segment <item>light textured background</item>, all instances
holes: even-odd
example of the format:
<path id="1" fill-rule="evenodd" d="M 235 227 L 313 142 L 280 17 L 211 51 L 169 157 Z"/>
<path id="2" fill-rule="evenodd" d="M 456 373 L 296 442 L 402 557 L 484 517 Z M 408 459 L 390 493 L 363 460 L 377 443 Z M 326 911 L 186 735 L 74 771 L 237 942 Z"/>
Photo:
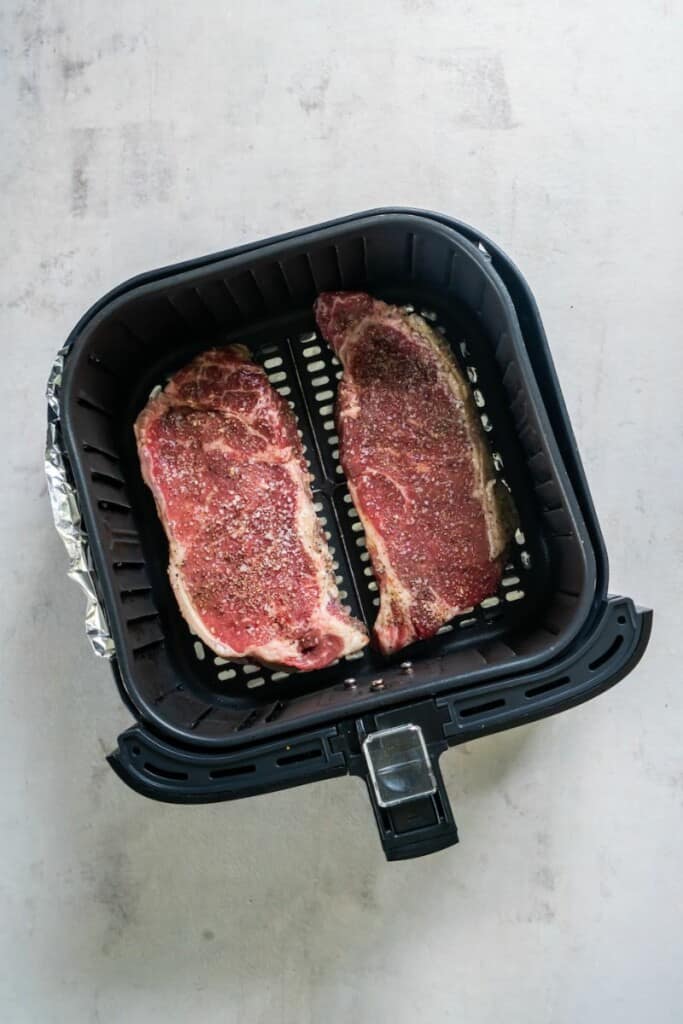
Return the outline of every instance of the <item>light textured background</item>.
<path id="1" fill-rule="evenodd" d="M 680 327 L 681 7 L 667 0 L 432 2 L 147 3 L 4 0 L 0 25 L 2 261 L 0 644 L 0 1017 L 3 1022 L 183 1022 L 456 1021 L 470 1024 L 679 1021 L 682 1015 L 683 797 L 681 662 L 682 341 Z M 180 809 L 144 801 L 119 783 L 103 760 L 128 720 L 105 665 L 92 658 L 83 636 L 82 595 L 65 579 L 65 555 L 51 525 L 41 464 L 45 380 L 54 353 L 81 312 L 110 286 L 139 271 L 379 204 L 412 204 L 450 212 L 493 236 L 521 265 L 539 301 L 612 557 L 612 587 L 656 608 L 655 634 L 644 663 L 625 682 L 589 705 L 548 721 L 451 751 L 442 761 L 462 839 L 460 847 L 419 862 L 385 864 L 361 784 L 344 780 L 228 805 Z"/>

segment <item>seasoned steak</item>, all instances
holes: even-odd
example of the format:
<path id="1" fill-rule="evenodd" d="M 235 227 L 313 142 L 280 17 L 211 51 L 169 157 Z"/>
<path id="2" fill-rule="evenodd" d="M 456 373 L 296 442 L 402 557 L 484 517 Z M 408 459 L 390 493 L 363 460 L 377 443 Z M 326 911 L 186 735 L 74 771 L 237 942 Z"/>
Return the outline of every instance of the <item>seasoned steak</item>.
<path id="1" fill-rule="evenodd" d="M 417 315 L 408 315 L 363 293 L 323 293 L 316 302 L 315 312 L 321 332 L 341 360 L 344 370 L 338 393 L 336 413 L 341 459 L 352 497 L 364 527 L 372 563 L 380 588 L 380 609 L 374 628 L 375 643 L 387 655 L 418 639 L 430 637 L 453 616 L 495 593 L 501 578 L 502 560 L 509 533 L 484 436 L 467 383 L 444 340 Z"/>
<path id="2" fill-rule="evenodd" d="M 248 351 L 240 345 L 206 351 L 177 373 L 162 392 L 151 399 L 136 421 L 135 430 L 143 477 L 152 491 L 169 543 L 169 575 L 181 611 L 193 631 L 216 653 L 227 659 L 253 659 L 268 665 L 304 670 L 320 669 L 369 642 L 364 627 L 343 610 L 339 600 L 329 552 L 314 511 L 308 473 L 293 414 L 285 400 L 271 387 L 263 370 L 250 361 Z"/>

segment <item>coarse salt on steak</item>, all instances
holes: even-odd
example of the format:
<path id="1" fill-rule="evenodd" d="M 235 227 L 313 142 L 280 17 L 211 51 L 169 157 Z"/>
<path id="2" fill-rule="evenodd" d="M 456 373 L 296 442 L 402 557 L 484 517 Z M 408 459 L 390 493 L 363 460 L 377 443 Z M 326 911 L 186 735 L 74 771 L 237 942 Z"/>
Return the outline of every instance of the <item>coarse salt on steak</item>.
<path id="1" fill-rule="evenodd" d="M 342 609 L 335 584 L 331 558 L 314 510 L 308 472 L 294 417 L 285 399 L 272 388 L 263 370 L 250 361 L 247 349 L 237 345 L 206 351 L 174 375 L 163 391 L 151 398 L 134 425 L 143 477 L 153 493 L 169 543 L 169 576 L 180 608 L 191 629 L 215 652 L 226 659 L 253 659 L 267 665 L 308 671 L 325 667 L 342 656 L 360 650 L 368 641 L 365 628 Z"/>
<path id="2" fill-rule="evenodd" d="M 375 643 L 387 655 L 418 639 L 430 637 L 453 616 L 495 593 L 501 578 L 502 556 L 510 535 L 495 483 L 491 461 L 469 388 L 444 340 L 417 315 L 409 315 L 364 293 L 338 292 L 321 294 L 314 307 L 320 330 L 343 364 L 344 372 L 338 391 L 336 414 L 341 463 L 366 534 L 368 548 L 380 589 L 380 609 L 374 628 Z"/>

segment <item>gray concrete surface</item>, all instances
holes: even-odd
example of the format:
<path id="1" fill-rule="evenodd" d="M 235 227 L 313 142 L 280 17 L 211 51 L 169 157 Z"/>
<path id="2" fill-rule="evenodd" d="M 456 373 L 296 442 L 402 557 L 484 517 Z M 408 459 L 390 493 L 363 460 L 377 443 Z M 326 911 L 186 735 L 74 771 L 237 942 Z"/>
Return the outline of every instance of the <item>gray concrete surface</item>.
<path id="1" fill-rule="evenodd" d="M 5 0 L 0 28 L 2 100 L 2 306 L 0 587 L 0 1019 L 4 1022 L 182 1022 L 458 1021 L 472 1024 L 679 1021 L 683 1010 L 680 937 L 683 899 L 681 632 L 682 375 L 680 316 L 681 8 L 667 0 L 557 4 L 529 0 L 313 3 L 79 3 Z M 495 237 L 522 266 L 539 300 L 611 554 L 613 587 L 657 608 L 656 632 L 645 661 L 629 679 L 591 704 L 551 720 L 448 752 L 442 763 L 463 839 L 458 848 L 425 860 L 389 866 L 384 862 L 361 785 L 346 779 L 226 806 L 170 807 L 147 802 L 119 784 L 103 760 L 128 720 L 105 665 L 92 657 L 83 636 L 82 596 L 65 578 L 65 556 L 50 520 L 41 465 L 44 384 L 53 355 L 80 313 L 110 286 L 138 271 L 378 204 L 412 204 L 451 212 Z"/>

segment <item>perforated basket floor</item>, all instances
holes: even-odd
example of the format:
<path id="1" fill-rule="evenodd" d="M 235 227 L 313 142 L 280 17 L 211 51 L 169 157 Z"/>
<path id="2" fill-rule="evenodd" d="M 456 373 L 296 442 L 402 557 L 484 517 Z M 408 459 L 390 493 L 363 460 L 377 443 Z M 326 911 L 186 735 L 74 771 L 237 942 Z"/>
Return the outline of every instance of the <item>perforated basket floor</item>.
<path id="1" fill-rule="evenodd" d="M 594 589 L 594 569 L 582 519 L 538 397 L 510 302 L 482 255 L 449 230 L 415 217 L 396 215 L 363 219 L 326 237 L 324 228 L 208 267 L 143 285 L 103 306 L 74 340 L 64 379 L 65 440 L 84 513 L 101 591 L 116 644 L 118 669 L 126 697 L 139 715 L 162 730 L 192 743 L 220 745 L 354 713 L 371 703 L 404 699 L 412 693 L 478 686 L 485 678 L 539 664 L 569 642 L 583 623 Z M 340 365 L 315 332 L 311 304 L 321 289 L 362 287 L 387 300 L 414 306 L 444 334 L 469 378 L 498 473 L 512 492 L 521 520 L 499 593 L 458 617 L 429 642 L 417 644 L 391 660 L 369 650 L 317 673 L 289 674 L 217 659 L 189 630 L 179 612 L 166 577 L 167 544 L 150 495 L 140 476 L 131 424 L 153 389 L 204 347 L 238 340 L 246 345 L 294 410 L 314 479 L 316 508 L 331 546 L 342 597 L 370 625 L 379 601 L 361 526 L 349 499 L 339 464 L 333 410 Z M 400 666 L 408 658 L 412 671 Z"/>

